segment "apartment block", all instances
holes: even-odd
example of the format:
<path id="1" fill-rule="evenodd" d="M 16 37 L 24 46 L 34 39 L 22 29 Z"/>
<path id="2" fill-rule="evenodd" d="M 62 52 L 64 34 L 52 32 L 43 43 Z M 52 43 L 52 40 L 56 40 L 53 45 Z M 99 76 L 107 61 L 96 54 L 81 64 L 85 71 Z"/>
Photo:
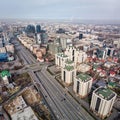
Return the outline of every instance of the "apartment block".
<path id="1" fill-rule="evenodd" d="M 74 81 L 74 77 L 76 76 L 76 69 L 74 65 L 73 61 L 66 61 L 65 66 L 65 67 L 61 69 L 62 72 L 61 73 L 62 81 L 69 85 L 70 84 Z"/>
<path id="2" fill-rule="evenodd" d="M 57 53 L 59 54 L 55 54 L 55 62 L 56 66 L 61 67 L 65 67 L 65 61 L 68 60 L 69 57 L 66 55 L 62 53 Z"/>
<path id="3" fill-rule="evenodd" d="M 90 91 L 92 86 L 92 79 L 93 81 L 92 77 L 87 74 L 80 73 L 80 74 L 76 76 L 74 80 L 74 84 L 73 89 L 75 93 L 76 93 L 82 98 L 86 97 Z"/>
<path id="4" fill-rule="evenodd" d="M 96 115 L 103 119 L 108 116 L 109 116 L 113 107 L 113 105 L 115 101 L 117 94 L 111 90 L 107 88 L 101 87 L 99 87 L 99 88 L 94 91 L 93 91 L 91 103 L 90 108 Z"/>

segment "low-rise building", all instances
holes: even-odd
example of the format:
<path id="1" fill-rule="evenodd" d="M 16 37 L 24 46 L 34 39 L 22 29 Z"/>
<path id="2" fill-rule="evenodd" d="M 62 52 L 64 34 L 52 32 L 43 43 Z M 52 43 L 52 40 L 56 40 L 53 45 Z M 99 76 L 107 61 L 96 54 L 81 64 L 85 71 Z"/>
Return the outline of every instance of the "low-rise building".
<path id="1" fill-rule="evenodd" d="M 14 53 L 14 45 L 13 44 L 9 44 L 5 46 L 8 53 L 9 52 Z"/>
<path id="2" fill-rule="evenodd" d="M 24 110 L 25 107 L 27 107 L 27 105 L 22 96 L 19 96 L 14 99 L 9 103 L 5 105 L 5 109 L 9 114 L 11 116 L 16 113 L 20 111 L 20 110 Z"/>
<path id="3" fill-rule="evenodd" d="M 11 116 L 12 120 L 39 120 L 36 116 L 34 112 L 31 107 L 27 107 L 23 110 L 21 110 L 16 113 L 12 115 Z"/>
<path id="4" fill-rule="evenodd" d="M 91 102 L 90 109 L 97 115 L 101 118 L 103 119 L 108 116 L 110 115 L 114 102 L 116 98 L 117 94 L 111 90 L 107 88 L 101 87 L 99 87 L 99 88 L 93 91 Z"/>
<path id="5" fill-rule="evenodd" d="M 4 47 L 0 47 L 0 53 L 6 53 L 6 48 Z"/>
<path id="6" fill-rule="evenodd" d="M 107 62 L 103 65 L 107 68 L 109 68 L 115 66 L 115 63 L 109 62 Z"/>
<path id="7" fill-rule="evenodd" d="M 79 74 L 78 76 L 77 74 L 77 78 L 76 76 L 74 80 L 74 84 L 73 88 L 74 92 L 78 94 L 78 96 L 79 94 L 81 98 L 85 98 L 83 97 L 87 96 L 91 89 L 92 85 L 92 79 L 93 81 L 92 77 L 86 74 Z"/>
<path id="8" fill-rule="evenodd" d="M 77 66 L 77 71 L 84 73 L 89 71 L 91 68 L 92 67 L 86 64 L 81 64 Z"/>
<path id="9" fill-rule="evenodd" d="M 22 95 L 24 99 L 28 105 L 32 105 L 36 103 L 39 103 L 40 101 L 40 96 L 36 89 L 33 87 L 27 87 L 25 91 L 24 91 Z"/>

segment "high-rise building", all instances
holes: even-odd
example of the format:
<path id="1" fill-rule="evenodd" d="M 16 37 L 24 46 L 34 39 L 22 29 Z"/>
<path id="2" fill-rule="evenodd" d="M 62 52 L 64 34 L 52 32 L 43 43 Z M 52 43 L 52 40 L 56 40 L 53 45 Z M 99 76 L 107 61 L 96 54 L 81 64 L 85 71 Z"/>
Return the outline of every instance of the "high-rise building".
<path id="1" fill-rule="evenodd" d="M 67 46 L 67 39 L 65 38 L 60 38 L 60 45 L 61 45 L 63 50 L 65 50 Z"/>
<path id="2" fill-rule="evenodd" d="M 73 89 L 75 93 L 76 93 L 82 98 L 86 97 L 90 91 L 92 86 L 92 79 L 93 81 L 92 77 L 87 74 L 86 74 L 80 73 L 82 74 L 77 75 L 74 80 L 74 84 Z"/>
<path id="3" fill-rule="evenodd" d="M 79 34 L 79 39 L 82 39 L 83 38 L 83 34 Z"/>
<path id="4" fill-rule="evenodd" d="M 41 35 L 40 34 L 36 34 L 36 40 L 37 44 L 41 44 Z"/>
<path id="5" fill-rule="evenodd" d="M 29 25 L 26 27 L 26 31 L 29 35 L 31 33 L 35 33 L 35 26 L 33 25 Z"/>
<path id="6" fill-rule="evenodd" d="M 54 42 L 50 42 L 48 45 L 49 52 L 54 55 L 58 53 L 61 53 L 62 51 L 62 49 L 60 45 Z"/>
<path id="7" fill-rule="evenodd" d="M 61 67 L 65 67 L 65 62 L 70 58 L 68 56 L 62 53 L 57 53 L 59 54 L 55 54 L 55 62 L 56 66 Z"/>
<path id="8" fill-rule="evenodd" d="M 75 52 L 78 50 L 72 46 L 68 46 L 70 47 L 67 47 L 65 53 L 69 58 L 71 60 L 74 62 L 75 60 Z"/>
<path id="9" fill-rule="evenodd" d="M 81 50 L 80 51 L 76 51 L 75 54 L 75 63 L 81 63 L 85 62 L 86 58 L 87 60 L 87 56 L 86 52 L 85 52 Z"/>
<path id="10" fill-rule="evenodd" d="M 43 44 L 47 44 L 48 42 L 48 36 L 46 32 L 42 32 L 44 33 L 41 33 L 41 43 Z"/>
<path id="11" fill-rule="evenodd" d="M 106 50 L 102 49 L 97 51 L 98 58 L 103 59 L 107 58 L 106 57 Z"/>
<path id="12" fill-rule="evenodd" d="M 41 26 L 40 25 L 36 25 L 36 33 L 40 33 L 41 31 Z"/>
<path id="13" fill-rule="evenodd" d="M 68 59 L 65 63 L 65 67 L 63 69 L 63 66 L 61 70 L 62 72 L 61 71 L 62 81 L 68 85 L 72 83 L 74 80 L 75 75 L 76 77 L 76 69 L 73 61 L 69 60 Z"/>
<path id="14" fill-rule="evenodd" d="M 86 58 L 87 60 L 87 54 L 84 52 L 79 50 L 72 46 L 68 46 L 70 47 L 67 47 L 65 53 L 69 58 L 71 60 L 75 62 L 75 66 L 77 63 L 81 63 L 85 62 Z"/>
<path id="15" fill-rule="evenodd" d="M 106 51 L 106 55 L 109 56 L 113 57 L 114 52 L 114 48 L 108 48 L 107 46 Z"/>
<path id="16" fill-rule="evenodd" d="M 103 119 L 108 116 L 110 115 L 114 102 L 116 98 L 117 94 L 111 90 L 107 88 L 101 87 L 99 87 L 99 88 L 93 91 L 91 103 L 90 108 L 93 112 L 101 118 Z"/>

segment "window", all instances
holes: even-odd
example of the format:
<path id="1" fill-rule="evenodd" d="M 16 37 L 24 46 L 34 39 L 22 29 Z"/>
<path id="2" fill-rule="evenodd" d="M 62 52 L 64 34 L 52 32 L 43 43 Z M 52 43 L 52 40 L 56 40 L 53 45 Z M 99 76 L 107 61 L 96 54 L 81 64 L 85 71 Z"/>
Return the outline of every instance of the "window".
<path id="1" fill-rule="evenodd" d="M 73 60 L 74 62 L 74 58 L 73 56 Z"/>
<path id="2" fill-rule="evenodd" d="M 79 87 L 80 83 L 81 82 L 77 81 L 77 90 L 76 91 L 78 95 L 79 92 Z"/>
<path id="3" fill-rule="evenodd" d="M 65 77 L 66 79 L 66 74 L 64 70 L 64 82 L 66 81 Z"/>
<path id="4" fill-rule="evenodd" d="M 72 55 L 74 56 L 74 51 L 73 49 Z"/>
<path id="5" fill-rule="evenodd" d="M 101 100 L 100 98 L 97 98 L 96 107 L 95 105 L 95 110 L 98 112 Z"/>
<path id="6" fill-rule="evenodd" d="M 74 80 L 74 70 L 72 73 L 72 83 Z"/>
<path id="7" fill-rule="evenodd" d="M 107 54 L 109 56 L 111 52 L 111 50 L 109 48 Z"/>

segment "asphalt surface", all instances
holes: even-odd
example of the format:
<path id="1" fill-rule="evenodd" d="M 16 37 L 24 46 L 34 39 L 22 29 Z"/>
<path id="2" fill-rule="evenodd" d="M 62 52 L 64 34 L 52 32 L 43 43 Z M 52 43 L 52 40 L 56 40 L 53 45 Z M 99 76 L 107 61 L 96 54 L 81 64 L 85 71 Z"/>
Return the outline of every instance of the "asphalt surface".
<path id="1" fill-rule="evenodd" d="M 36 60 L 33 55 L 32 55 L 30 51 L 29 51 L 16 40 L 13 41 L 13 42 L 17 50 L 20 57 L 24 62 L 25 66 L 27 66 L 27 69 L 34 81 L 34 83 L 39 85 L 39 87 L 37 86 L 38 88 L 44 96 L 45 99 L 49 105 L 52 110 L 52 111 L 58 120 L 94 120 L 94 118 L 90 116 L 90 114 L 83 109 L 80 104 L 75 101 L 68 93 L 54 78 L 54 76 L 51 76 L 48 71 L 47 73 L 47 68 L 48 64 L 46 63 L 42 64 L 42 67 L 39 67 L 40 63 L 36 61 Z M 33 68 L 34 66 L 34 70 Z"/>

